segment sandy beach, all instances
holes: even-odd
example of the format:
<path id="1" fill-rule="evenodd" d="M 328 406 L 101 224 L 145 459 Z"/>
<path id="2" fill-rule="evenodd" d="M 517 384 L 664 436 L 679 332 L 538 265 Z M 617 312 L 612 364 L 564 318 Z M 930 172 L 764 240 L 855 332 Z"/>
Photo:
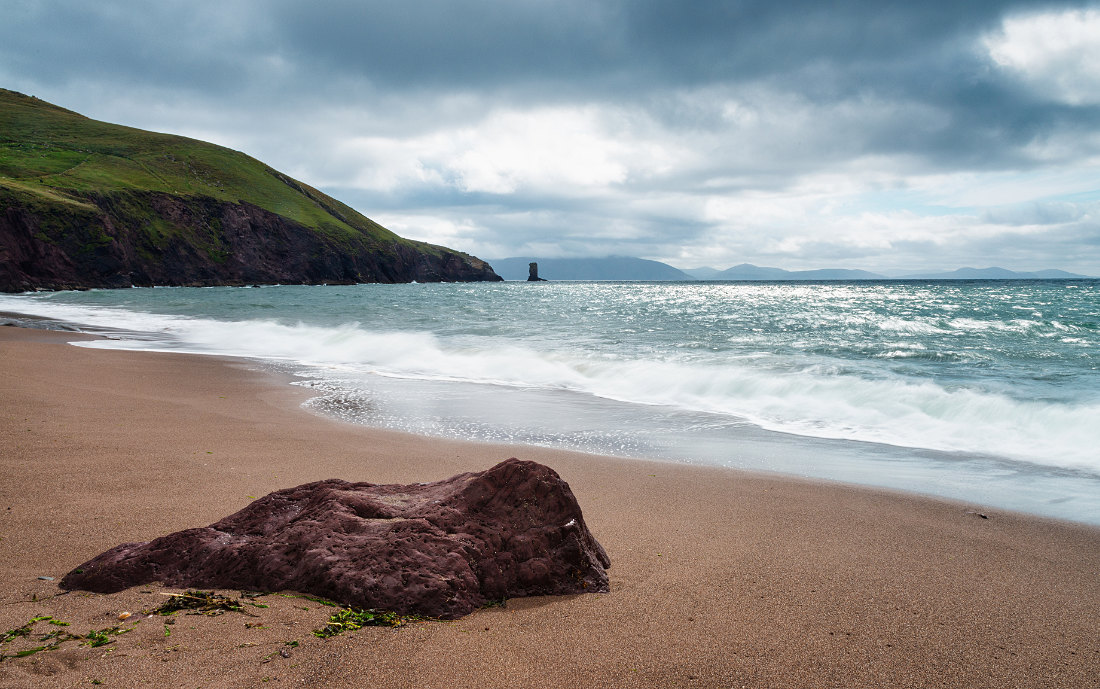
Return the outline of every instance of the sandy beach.
<path id="1" fill-rule="evenodd" d="M 87 349 L 67 345 L 78 335 L 4 327 L 0 335 L 0 631 L 17 628 L 38 615 L 65 621 L 75 634 L 119 625 L 131 631 L 96 649 L 73 640 L 52 651 L 0 661 L 0 687 L 256 687 L 1096 687 L 1100 674 L 1100 532 L 1097 528 L 911 495 L 760 474 L 593 456 L 544 449 L 453 442 L 357 427 L 316 416 L 298 407 L 308 393 L 244 363 L 208 357 Z M 143 540 L 216 521 L 271 491 L 329 477 L 388 484 L 430 481 L 484 469 L 512 456 L 548 464 L 570 483 L 588 524 L 611 558 L 611 593 L 552 598 L 515 599 L 456 621 L 415 623 L 396 629 L 370 628 L 327 639 L 313 637 L 333 609 L 284 592 L 263 596 L 247 615 L 178 616 L 172 625 L 140 613 L 164 602 L 166 589 L 148 585 L 109 595 L 64 592 L 55 585 L 72 568 L 119 543 Z M 17 638 L 0 647 L 7 654 L 33 645 Z"/>

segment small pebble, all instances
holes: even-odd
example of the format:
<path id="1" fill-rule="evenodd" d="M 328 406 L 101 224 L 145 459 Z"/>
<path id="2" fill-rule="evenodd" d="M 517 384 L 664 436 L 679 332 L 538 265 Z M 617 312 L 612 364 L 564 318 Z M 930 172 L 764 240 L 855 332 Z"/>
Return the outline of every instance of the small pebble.
<path id="1" fill-rule="evenodd" d="M 39 580 L 48 581 L 53 581 L 55 577 L 45 576 L 39 576 L 38 578 Z"/>
<path id="2" fill-rule="evenodd" d="M 123 612 L 118 615 L 118 619 L 121 620 L 125 620 L 132 616 L 132 613 L 128 612 Z"/>

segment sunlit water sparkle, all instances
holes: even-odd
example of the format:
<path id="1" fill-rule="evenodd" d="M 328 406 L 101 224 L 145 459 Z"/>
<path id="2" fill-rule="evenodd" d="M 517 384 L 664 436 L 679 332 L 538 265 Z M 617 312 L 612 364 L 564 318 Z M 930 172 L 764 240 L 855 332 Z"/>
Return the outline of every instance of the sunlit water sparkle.
<path id="1" fill-rule="evenodd" d="M 666 283 L 528 283 L 131 289 L 0 296 L 0 307 L 113 334 L 84 346 L 163 350 L 249 357 L 291 371 L 318 393 L 310 406 L 352 422 L 445 437 L 562 447 L 600 453 L 774 471 L 893 487 L 1100 524 L 1100 281 L 992 281 L 988 282 Z"/>

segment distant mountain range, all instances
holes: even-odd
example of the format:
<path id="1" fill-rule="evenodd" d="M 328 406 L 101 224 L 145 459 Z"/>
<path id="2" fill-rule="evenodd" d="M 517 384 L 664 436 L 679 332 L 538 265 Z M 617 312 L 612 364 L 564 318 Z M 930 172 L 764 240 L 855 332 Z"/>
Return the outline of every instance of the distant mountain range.
<path id="1" fill-rule="evenodd" d="M 761 267 L 744 263 L 721 271 L 710 268 L 689 269 L 682 271 L 696 279 L 709 280 L 866 280 L 889 279 L 887 276 L 862 270 L 840 269 L 825 269 L 793 271 L 770 267 Z"/>
<path id="2" fill-rule="evenodd" d="M 828 268 L 824 269 L 791 271 L 779 268 L 757 266 L 745 263 L 723 270 L 707 267 L 680 269 L 658 261 L 628 257 L 615 256 L 602 258 L 556 258 L 516 257 L 492 260 L 492 268 L 506 280 L 527 280 L 529 263 L 538 262 L 540 277 L 550 280 L 637 281 L 700 281 L 721 280 L 744 281 L 890 280 L 903 279 L 939 280 L 1038 279 L 1072 279 L 1090 277 L 1059 270 L 1045 270 L 1030 272 L 1019 272 L 995 267 L 979 269 L 965 268 L 945 272 L 931 271 L 901 275 L 888 275 L 861 270 Z"/>
<path id="3" fill-rule="evenodd" d="M 1020 272 L 994 267 L 980 269 L 967 267 L 948 272 L 910 274 L 901 276 L 897 279 L 1007 279 L 1070 279 L 1087 278 L 1091 276 L 1075 274 L 1060 270 L 1052 269 L 1029 272 Z"/>
<path id="4" fill-rule="evenodd" d="M 516 257 L 492 260 L 490 263 L 496 273 L 506 280 L 527 280 L 529 273 L 529 263 L 538 262 L 539 276 L 548 280 L 656 281 L 688 281 L 696 279 L 687 273 L 661 262 L 636 258 L 615 256 L 602 258 L 546 258 Z"/>

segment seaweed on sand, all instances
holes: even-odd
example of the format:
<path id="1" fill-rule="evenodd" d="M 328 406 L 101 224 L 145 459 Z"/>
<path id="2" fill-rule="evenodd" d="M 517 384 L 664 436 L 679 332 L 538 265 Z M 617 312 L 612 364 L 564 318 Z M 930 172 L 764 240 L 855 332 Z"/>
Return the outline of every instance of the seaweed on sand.
<path id="1" fill-rule="evenodd" d="M 26 657 L 44 651 L 54 651 L 67 641 L 78 640 L 84 644 L 94 648 L 114 643 L 116 637 L 132 631 L 138 622 L 129 627 L 115 626 L 97 630 L 91 630 L 83 635 L 73 634 L 63 629 L 71 624 L 56 619 L 51 616 L 39 616 L 33 618 L 23 625 L 9 630 L 0 635 L 0 661 L 10 658 Z M 19 650 L 12 653 L 5 653 L 2 646 L 20 638 L 43 644 Z M 35 633 L 34 628 L 40 622 L 45 622 L 58 628 L 45 633 Z"/>
<path id="2" fill-rule="evenodd" d="M 329 617 L 329 622 L 323 628 L 313 630 L 313 634 L 320 638 L 328 638 L 349 631 L 353 631 L 368 626 L 399 627 L 411 622 L 425 621 L 430 618 L 413 615 L 401 615 L 395 612 L 356 608 L 342 608 Z"/>
<path id="3" fill-rule="evenodd" d="M 147 613 L 165 616 L 172 615 L 180 611 L 188 611 L 187 614 L 196 614 L 210 616 L 214 616 L 229 612 L 236 612 L 249 616 L 256 616 L 245 610 L 242 604 L 239 600 L 210 591 L 189 590 L 183 593 L 177 593 L 163 594 L 170 596 L 169 600 Z"/>

